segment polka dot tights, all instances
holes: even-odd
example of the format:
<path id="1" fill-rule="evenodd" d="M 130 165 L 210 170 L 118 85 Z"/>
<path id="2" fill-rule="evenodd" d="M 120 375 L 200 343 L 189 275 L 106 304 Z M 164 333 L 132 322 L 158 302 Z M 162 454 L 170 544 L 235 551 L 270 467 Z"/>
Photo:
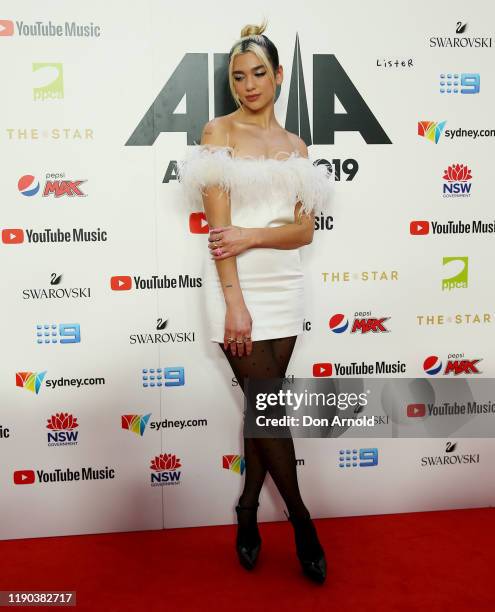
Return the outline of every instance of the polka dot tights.
<path id="1" fill-rule="evenodd" d="M 267 471 L 269 472 L 291 515 L 302 518 L 309 518 L 309 513 L 301 497 L 298 484 L 294 445 L 292 437 L 276 438 L 245 438 L 244 443 L 245 473 L 244 488 L 238 503 L 243 506 L 256 505 Z M 291 357 L 297 336 L 288 337 L 258 341 L 254 341 L 251 355 L 233 356 L 229 349 L 225 350 L 222 344 L 218 344 L 228 360 L 241 388 L 245 393 L 245 378 L 284 378 Z"/>

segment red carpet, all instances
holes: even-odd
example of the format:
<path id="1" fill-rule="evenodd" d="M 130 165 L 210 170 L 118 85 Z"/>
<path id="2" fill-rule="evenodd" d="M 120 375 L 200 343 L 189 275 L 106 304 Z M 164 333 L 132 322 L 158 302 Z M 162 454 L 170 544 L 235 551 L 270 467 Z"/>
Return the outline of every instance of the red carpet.
<path id="1" fill-rule="evenodd" d="M 319 535 L 326 552 L 329 569 L 326 583 L 321 586 L 312 584 L 301 573 L 295 554 L 292 527 L 286 522 L 260 524 L 263 543 L 258 565 L 251 574 L 238 565 L 234 546 L 235 526 L 230 526 L 2 541 L 1 590 L 77 590 L 77 610 L 145 611 L 220 610 L 237 611 L 325 610 L 346 611 L 449 612 L 495 610 L 494 562 L 495 528 L 493 508 L 315 520 Z"/>

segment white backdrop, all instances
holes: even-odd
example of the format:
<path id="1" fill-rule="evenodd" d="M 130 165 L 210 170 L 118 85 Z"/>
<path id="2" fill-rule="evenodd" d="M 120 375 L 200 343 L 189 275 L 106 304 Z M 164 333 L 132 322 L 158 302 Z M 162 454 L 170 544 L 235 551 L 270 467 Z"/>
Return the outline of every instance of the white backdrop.
<path id="1" fill-rule="evenodd" d="M 289 11 L 286 3 L 253 1 L 248 4 L 148 1 L 66 3 L 5 0 L 0 17 L 0 49 L 3 78 L 0 188 L 2 196 L 2 341 L 0 437 L 0 535 L 3 539 L 232 523 L 242 479 L 242 407 L 242 394 L 220 349 L 208 339 L 201 285 L 202 260 L 207 256 L 207 233 L 193 233 L 177 180 L 176 163 L 199 136 L 204 120 L 231 110 L 219 104 L 224 73 L 221 62 L 245 24 L 268 19 L 267 34 L 277 45 L 285 76 L 275 111 L 281 124 L 306 138 L 311 157 L 345 169 L 335 184 L 331 217 L 302 251 L 307 289 L 305 332 L 298 338 L 287 375 L 311 378 L 314 364 L 403 363 L 402 377 L 453 377 L 443 372 L 452 353 L 477 362 L 479 372 L 459 374 L 459 378 L 494 376 L 492 233 L 435 235 L 431 221 L 493 222 L 491 168 L 495 138 L 493 63 L 495 44 L 490 28 L 495 10 L 479 0 L 467 5 L 456 0 L 340 3 L 314 0 Z M 301 490 L 313 517 L 323 517 L 488 506 L 495 500 L 491 469 L 495 455 L 490 438 L 464 438 L 461 431 L 449 449 L 447 439 L 296 439 Z M 334 333 L 328 322 L 337 313 L 351 324 L 356 316 L 386 318 L 387 333 Z M 339 468 L 339 450 L 376 447 L 377 466 Z M 283 520 L 283 504 L 269 477 L 262 492 L 259 519 Z M 57 229 L 70 234 L 82 228 L 100 240 L 43 242 L 32 234 Z M 443 264 L 443 257 L 468 257 L 467 287 L 442 290 L 442 280 L 461 272 L 462 261 Z M 468 78 L 467 93 L 440 93 L 441 74 Z M 417 134 L 419 121 L 447 122 L 436 144 Z M 154 277 L 187 281 L 189 287 L 137 288 L 140 280 Z M 466 164 L 472 177 L 449 181 L 443 178 L 449 165 Z M 421 458 L 461 456 L 457 462 L 424 467 Z M 435 375 L 424 371 L 424 360 L 433 355 L 444 369 Z M 411 235 L 410 223 L 430 221 L 428 235 Z M 447 136 L 456 129 L 493 131 L 487 136 Z M 466 197 L 444 197 L 444 186 L 456 184 Z M 149 386 L 160 367 L 169 386 Z"/>

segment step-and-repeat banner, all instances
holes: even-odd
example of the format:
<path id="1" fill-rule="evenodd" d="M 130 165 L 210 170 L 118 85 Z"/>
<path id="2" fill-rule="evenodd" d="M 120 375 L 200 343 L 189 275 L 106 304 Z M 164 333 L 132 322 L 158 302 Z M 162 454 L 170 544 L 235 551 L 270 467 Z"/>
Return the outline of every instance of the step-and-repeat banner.
<path id="1" fill-rule="evenodd" d="M 335 179 L 330 209 L 316 212 L 314 242 L 301 250 L 306 278 L 305 319 L 287 373 L 288 379 L 373 377 L 447 383 L 441 399 L 405 404 L 400 427 L 423 420 L 439 423 L 457 412 L 492 412 L 494 398 L 483 405 L 464 400 L 470 380 L 494 377 L 493 199 L 494 101 L 495 10 L 487 3 L 385 1 L 349 3 L 315 0 L 290 10 L 284 2 L 254 0 L 245 6 L 224 1 L 171 3 L 161 0 L 68 3 L 6 0 L 0 16 L 0 48 L 3 82 L 0 146 L 2 337 L 0 437 L 0 535 L 3 539 L 232 523 L 245 468 L 242 453 L 243 394 L 219 346 L 210 341 L 205 316 L 202 273 L 209 229 L 202 211 L 191 211 L 182 201 L 176 166 L 208 120 L 235 110 L 226 85 L 227 53 L 244 25 L 268 19 L 267 35 L 277 44 L 285 77 L 274 108 L 280 124 L 305 139 L 312 161 L 329 166 Z M 495 458 L 491 438 L 464 436 L 462 420 L 445 435 L 445 428 L 432 426 L 430 436 L 393 438 L 350 436 L 295 439 L 300 487 L 314 518 L 485 506 L 495 503 L 491 465 Z M 261 494 L 260 520 L 283 520 L 283 503 L 269 476 Z M 396 401 L 401 389 L 396 385 L 386 401 Z M 384 410 L 380 422 L 386 424 L 391 416 Z"/>

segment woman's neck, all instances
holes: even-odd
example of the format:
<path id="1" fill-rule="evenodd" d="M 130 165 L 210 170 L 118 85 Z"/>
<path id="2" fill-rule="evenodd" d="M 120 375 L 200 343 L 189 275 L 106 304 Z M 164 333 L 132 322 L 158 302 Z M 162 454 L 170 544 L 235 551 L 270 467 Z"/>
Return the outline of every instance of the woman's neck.
<path id="1" fill-rule="evenodd" d="M 237 111 L 238 113 L 236 118 L 241 122 L 247 123 L 258 127 L 262 130 L 268 131 L 274 128 L 280 128 L 274 113 L 274 108 L 272 103 L 264 108 L 254 112 L 250 109 L 245 107 Z"/>

